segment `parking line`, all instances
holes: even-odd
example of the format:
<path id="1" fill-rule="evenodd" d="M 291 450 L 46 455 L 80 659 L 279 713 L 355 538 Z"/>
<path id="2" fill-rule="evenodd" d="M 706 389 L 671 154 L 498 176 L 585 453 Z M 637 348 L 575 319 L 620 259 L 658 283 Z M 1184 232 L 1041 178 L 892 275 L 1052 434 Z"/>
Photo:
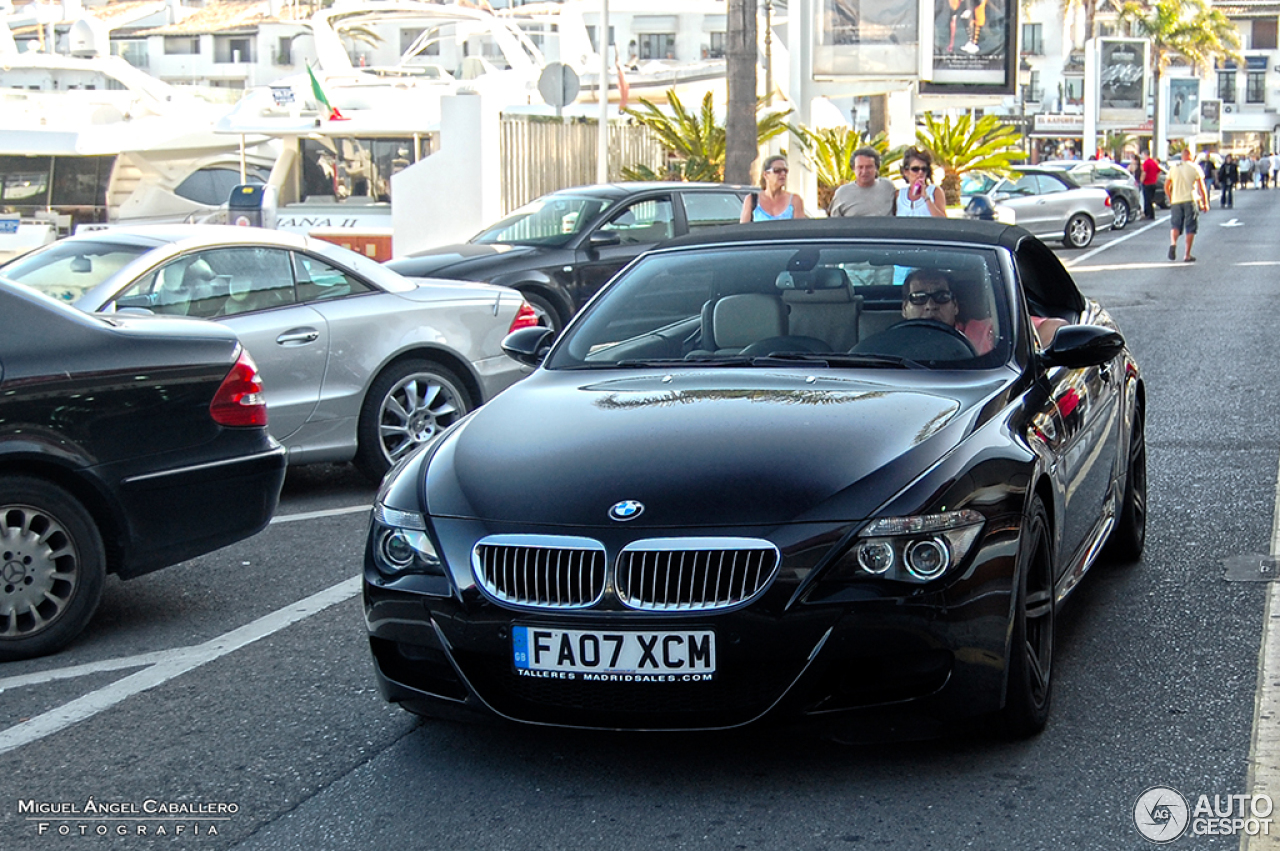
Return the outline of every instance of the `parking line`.
<path id="1" fill-rule="evenodd" d="M 1156 219 L 1146 226 L 1104 244 L 1064 263 L 1067 268 L 1071 268 L 1105 250 L 1122 243 L 1166 222 L 1166 219 Z"/>
<path id="2" fill-rule="evenodd" d="M 355 576 L 320 592 L 262 617 L 244 626 L 198 645 L 166 652 L 163 660 L 154 662 L 143 670 L 0 732 L 0 754 L 22 747 L 92 717 L 130 697 L 165 683 L 198 667 L 221 658 L 309 616 L 354 597 L 360 592 L 360 576 Z"/>
<path id="3" fill-rule="evenodd" d="M 271 525 L 296 521 L 338 516 L 361 512 L 367 512 L 371 510 L 371 504 L 334 509 L 321 510 L 290 515 L 273 517 L 270 522 Z"/>

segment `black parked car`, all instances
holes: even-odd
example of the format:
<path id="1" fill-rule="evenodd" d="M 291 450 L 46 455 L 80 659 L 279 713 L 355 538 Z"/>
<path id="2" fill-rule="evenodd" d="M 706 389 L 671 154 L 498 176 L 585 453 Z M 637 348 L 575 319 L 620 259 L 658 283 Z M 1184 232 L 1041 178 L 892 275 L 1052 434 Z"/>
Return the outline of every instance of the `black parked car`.
<path id="1" fill-rule="evenodd" d="M 0 284 L 0 486 L 0 662 L 57 651 L 82 631 L 96 610 L 108 572 L 127 579 L 206 553 L 256 533 L 267 525 L 276 507 L 285 472 L 285 450 L 266 434 L 266 407 L 256 368 L 230 329 L 198 320 L 129 315 L 91 316 L 17 284 Z"/>
<path id="2" fill-rule="evenodd" d="M 1049 715 L 1057 609 L 1104 549 L 1120 560 L 1142 553 L 1146 517 L 1145 392 L 1139 369 L 1106 309 L 1081 294 L 1052 251 L 1022 228 L 987 222 L 925 219 L 844 219 L 730 227 L 675 241 L 646 255 L 611 283 L 554 341 L 548 328 L 518 330 L 504 344 L 511 355 L 540 368 L 391 472 L 377 494 L 364 565 L 364 606 L 378 682 L 385 697 L 419 713 L 460 705 L 531 723 L 614 729 L 708 729 L 746 724 L 767 716 L 822 716 L 884 709 L 903 724 L 916 713 L 943 719 L 994 713 L 1013 736 L 1034 734 Z"/>
<path id="3" fill-rule="evenodd" d="M 388 261 L 387 266 L 404 276 L 448 278 L 501 284 L 519 290 L 534 307 L 544 324 L 558 331 L 611 276 L 638 255 L 662 240 L 738 221 L 746 195 L 756 190 L 750 187 L 713 184 L 637 182 L 576 187 L 537 198 L 464 244 L 445 246 Z"/>

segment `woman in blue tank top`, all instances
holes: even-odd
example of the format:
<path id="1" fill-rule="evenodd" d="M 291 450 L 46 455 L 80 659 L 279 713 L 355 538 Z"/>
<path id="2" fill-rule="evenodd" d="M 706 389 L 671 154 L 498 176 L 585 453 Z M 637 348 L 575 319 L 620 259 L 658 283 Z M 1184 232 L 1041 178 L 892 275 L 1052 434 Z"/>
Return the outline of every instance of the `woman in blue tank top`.
<path id="1" fill-rule="evenodd" d="M 785 190 L 788 172 L 786 159 L 779 155 L 772 155 L 765 160 L 762 171 L 762 191 L 748 196 L 744 201 L 740 222 L 764 221 L 805 218 L 803 198 Z"/>

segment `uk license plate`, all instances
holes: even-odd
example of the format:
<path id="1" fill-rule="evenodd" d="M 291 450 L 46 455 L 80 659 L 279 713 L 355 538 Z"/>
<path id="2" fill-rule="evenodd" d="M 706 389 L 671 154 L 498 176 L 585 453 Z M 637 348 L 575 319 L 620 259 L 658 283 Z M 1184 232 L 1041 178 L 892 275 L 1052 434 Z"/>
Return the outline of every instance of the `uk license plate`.
<path id="1" fill-rule="evenodd" d="M 513 660 L 517 675 L 616 682 L 696 682 L 713 680 L 716 669 L 715 636 L 712 630 L 648 631 L 568 630 L 542 627 L 514 626 L 512 636 Z"/>

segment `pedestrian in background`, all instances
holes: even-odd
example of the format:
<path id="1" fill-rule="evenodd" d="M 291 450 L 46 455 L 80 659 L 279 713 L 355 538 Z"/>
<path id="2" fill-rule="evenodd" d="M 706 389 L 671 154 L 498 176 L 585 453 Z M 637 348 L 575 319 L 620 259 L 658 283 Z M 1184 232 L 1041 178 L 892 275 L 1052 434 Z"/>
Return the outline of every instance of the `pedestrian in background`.
<path id="1" fill-rule="evenodd" d="M 1238 166 L 1232 154 L 1228 153 L 1218 171 L 1217 178 L 1221 191 L 1220 204 L 1222 208 L 1232 208 L 1234 203 L 1234 190 L 1239 178 Z"/>
<path id="2" fill-rule="evenodd" d="M 1262 190 L 1268 189 L 1268 185 L 1272 166 L 1272 155 L 1266 152 L 1259 160 L 1257 165 L 1258 181 Z"/>
<path id="3" fill-rule="evenodd" d="M 1196 258 L 1192 254 L 1192 246 L 1198 227 L 1198 212 L 1209 210 L 1209 200 L 1201 169 L 1191 161 L 1192 155 L 1189 147 L 1182 150 L 1181 161 L 1171 168 L 1165 185 L 1166 193 L 1171 205 L 1171 243 L 1168 250 L 1168 260 L 1176 260 L 1177 241 L 1182 233 L 1186 235 L 1185 262 L 1194 262 Z"/>
<path id="4" fill-rule="evenodd" d="M 895 214 L 900 217 L 947 217 L 945 196 L 941 187 L 932 183 L 933 166 L 931 153 L 927 149 L 912 147 L 904 152 L 901 168 L 901 175 L 908 184 L 897 192 Z"/>
<path id="5" fill-rule="evenodd" d="M 1239 173 L 1239 185 L 1242 190 L 1250 187 L 1252 181 L 1254 162 L 1248 152 L 1238 161 Z"/>
<path id="6" fill-rule="evenodd" d="M 774 155 L 765 159 L 761 174 L 762 191 L 756 193 L 752 193 L 745 199 L 739 222 L 764 221 L 805 218 L 803 199 L 798 195 L 785 190 L 789 170 L 786 158 L 780 155 Z"/>
<path id="7" fill-rule="evenodd" d="M 1160 176 L 1160 165 L 1147 150 L 1141 166 L 1141 180 L 1143 197 L 1143 213 L 1145 219 L 1155 219 L 1154 201 Z"/>
<path id="8" fill-rule="evenodd" d="M 856 181 L 840 186 L 834 191 L 828 214 L 833 217 L 884 216 L 895 215 L 896 190 L 891 181 L 879 177 L 881 158 L 878 151 L 871 147 L 863 147 L 852 153 L 851 162 Z"/>

